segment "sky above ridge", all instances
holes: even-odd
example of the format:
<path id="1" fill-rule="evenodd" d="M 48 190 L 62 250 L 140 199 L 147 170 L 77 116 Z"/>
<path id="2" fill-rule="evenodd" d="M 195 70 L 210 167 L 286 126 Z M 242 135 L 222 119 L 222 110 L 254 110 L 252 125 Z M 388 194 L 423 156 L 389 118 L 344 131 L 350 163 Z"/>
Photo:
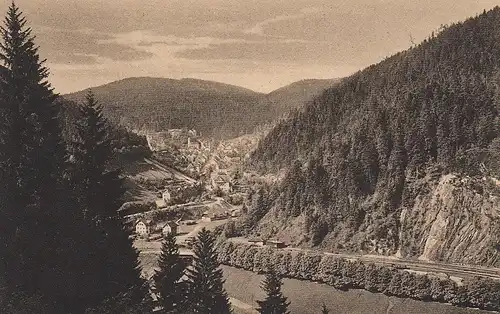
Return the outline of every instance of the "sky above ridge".
<path id="1" fill-rule="evenodd" d="M 67 93 L 129 77 L 142 76 L 177 78 L 187 77 L 212 80 L 241 86 L 262 92 L 267 92 L 301 79 L 312 78 L 334 78 L 343 77 L 374 63 L 425 39 L 431 32 L 439 29 L 441 25 L 457 22 L 500 4 L 497 0 L 250 0 L 15 0 L 24 13 L 36 37 L 36 41 L 51 73 L 50 81 L 58 93 Z M 10 1 L 3 0 L 0 7 L 5 14 Z"/>

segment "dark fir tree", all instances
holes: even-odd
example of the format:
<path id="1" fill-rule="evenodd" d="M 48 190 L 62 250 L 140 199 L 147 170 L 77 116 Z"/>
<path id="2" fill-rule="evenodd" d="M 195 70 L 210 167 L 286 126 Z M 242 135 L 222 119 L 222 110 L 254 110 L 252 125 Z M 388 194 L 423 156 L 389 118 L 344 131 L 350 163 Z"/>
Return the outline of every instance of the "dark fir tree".
<path id="1" fill-rule="evenodd" d="M 75 200 L 86 218 L 98 222 L 117 215 L 117 209 L 121 206 L 124 190 L 119 170 L 110 169 L 110 163 L 113 157 L 113 150 L 111 144 L 110 127 L 102 112 L 102 107 L 95 99 L 93 94 L 90 90 L 86 96 L 86 102 L 79 106 L 79 114 L 76 126 L 76 133 L 75 138 L 70 145 L 70 172 Z"/>
<path id="2" fill-rule="evenodd" d="M 221 314 L 232 313 L 227 294 L 223 286 L 224 283 L 222 270 L 218 261 L 218 255 L 216 251 L 215 244 L 216 239 L 212 233 L 203 228 L 198 235 L 193 247 L 194 259 L 192 267 L 187 269 L 188 285 L 188 308 L 190 313 L 200 313 L 205 314 L 216 313 Z"/>
<path id="3" fill-rule="evenodd" d="M 147 289 L 145 282 L 140 278 L 140 271 L 137 251 L 133 248 L 130 233 L 123 223 L 118 211 L 121 204 L 124 190 L 119 170 L 111 167 L 110 163 L 113 157 L 113 150 L 111 146 L 110 129 L 107 121 L 102 114 L 102 108 L 97 102 L 90 91 L 85 103 L 79 106 L 79 117 L 77 121 L 75 137 L 69 148 L 70 156 L 69 179 L 76 205 L 89 229 L 89 237 L 84 244 L 92 255 L 88 257 L 86 286 L 93 288 L 86 291 L 95 294 L 95 300 L 111 300 L 119 294 L 126 293 L 132 304 L 139 304 L 145 296 Z"/>
<path id="4" fill-rule="evenodd" d="M 178 245 L 176 243 L 176 239 L 173 233 L 168 233 L 162 244 L 162 250 L 158 264 L 159 269 L 155 274 L 153 278 L 154 279 L 155 291 L 160 305 L 165 313 L 183 313 L 183 306 L 185 305 L 186 289 L 186 283 L 180 280 L 184 276 L 186 263 L 180 258 Z"/>
<path id="5" fill-rule="evenodd" d="M 282 281 L 280 277 L 274 269 L 272 269 L 266 274 L 261 286 L 266 294 L 266 299 L 262 301 L 256 301 L 259 305 L 258 311 L 262 314 L 285 314 L 289 313 L 288 309 L 289 303 L 286 298 L 281 291 Z"/>
<path id="6" fill-rule="evenodd" d="M 71 269 L 74 246 L 72 239 L 73 216 L 66 202 L 62 175 L 65 165 L 65 151 L 58 119 L 59 107 L 54 101 L 56 97 L 47 81 L 48 72 L 38 54 L 38 48 L 34 43 L 34 37 L 18 7 L 13 2 L 9 8 L 1 31 L 0 58 L 4 67 L 0 84 L 0 115 L 2 120 L 0 124 L 0 175 L 2 183 L 0 194 L 1 248 L 2 259 L 7 287 L 23 293 L 27 296 L 40 295 L 44 303 L 61 310 L 61 301 L 75 295 L 75 283 Z"/>
<path id="7" fill-rule="evenodd" d="M 323 302 L 321 312 L 323 314 L 329 314 L 330 312 L 329 310 Z"/>

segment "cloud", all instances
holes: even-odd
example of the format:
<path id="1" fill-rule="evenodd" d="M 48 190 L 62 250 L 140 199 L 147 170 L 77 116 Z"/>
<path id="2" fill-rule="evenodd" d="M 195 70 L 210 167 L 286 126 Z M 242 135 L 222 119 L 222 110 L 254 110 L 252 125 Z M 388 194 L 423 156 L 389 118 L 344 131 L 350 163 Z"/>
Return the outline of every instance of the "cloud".
<path id="1" fill-rule="evenodd" d="M 304 18 L 308 15 L 315 14 L 321 12 L 321 9 L 312 7 L 314 8 L 303 8 L 299 14 L 286 15 L 282 15 L 265 20 L 258 23 L 250 29 L 244 30 L 244 33 L 250 34 L 254 34 L 262 36 L 265 36 L 265 27 L 272 24 L 284 21 L 291 21 Z"/>
<path id="2" fill-rule="evenodd" d="M 88 29 L 74 30 L 56 29 L 48 27 L 37 27 L 36 43 L 40 45 L 41 55 L 45 57 L 52 63 L 92 64 L 96 63 L 103 60 L 114 60 L 129 61 L 146 59 L 152 57 L 152 53 L 123 44 L 109 41 L 114 37 L 110 34 L 99 32 L 94 32 Z"/>
<path id="3" fill-rule="evenodd" d="M 47 58 L 52 74 L 51 79 L 58 91 L 68 92 L 131 76 L 192 77 L 222 81 L 265 91 L 307 77 L 329 78 L 343 76 L 360 69 L 410 45 L 409 33 L 418 42 L 441 25 L 460 20 L 498 4 L 498 0 L 377 0 L 251 0 L 49 0 L 16 0 L 33 28 L 42 57 Z M 10 1 L 0 2 L 0 9 L 4 12 Z"/>
<path id="4" fill-rule="evenodd" d="M 176 57 L 192 60 L 243 60 L 259 62 L 263 62 L 299 64 L 308 66 L 321 65 L 341 66 L 342 65 L 359 67 L 366 66 L 383 58 L 386 54 L 380 51 L 360 50 L 355 46 L 342 46 L 335 43 L 327 42 L 315 42 L 295 40 L 279 40 L 277 41 L 252 42 L 224 43 L 201 48 L 190 48 L 182 50 L 176 53 Z M 356 59 L 351 58 L 353 54 L 357 55 Z"/>

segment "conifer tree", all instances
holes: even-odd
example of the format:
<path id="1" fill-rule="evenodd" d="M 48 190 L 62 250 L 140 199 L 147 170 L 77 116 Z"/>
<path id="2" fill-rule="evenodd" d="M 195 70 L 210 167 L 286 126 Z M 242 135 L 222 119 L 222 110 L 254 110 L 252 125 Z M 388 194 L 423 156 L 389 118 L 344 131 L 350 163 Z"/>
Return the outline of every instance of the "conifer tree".
<path id="1" fill-rule="evenodd" d="M 185 262 L 181 260 L 178 246 L 176 243 L 176 239 L 173 233 L 168 233 L 162 244 L 162 251 L 159 260 L 159 269 L 154 276 L 155 289 L 160 305 L 165 313 L 182 313 L 183 307 L 185 304 L 186 290 L 186 286 L 185 282 L 181 282 L 181 278 L 184 276 L 185 270 Z"/>
<path id="2" fill-rule="evenodd" d="M 6 288 L 23 293 L 27 296 L 40 295 L 44 302 L 55 306 L 68 296 L 74 293 L 74 283 L 71 270 L 74 246 L 74 242 L 71 236 L 73 225 L 73 216 L 65 196 L 62 174 L 65 166 L 65 152 L 58 119 L 59 105 L 54 101 L 56 96 L 47 80 L 49 71 L 43 66 L 44 60 L 40 60 L 31 30 L 18 7 L 13 2 L 9 8 L 1 28 L 0 59 L 4 66 L 0 83 L 0 153 L 0 178 L 2 182 L 0 194 L 0 212 L 1 254 L 5 269 Z"/>
<path id="3" fill-rule="evenodd" d="M 264 314 L 289 314 L 288 308 L 289 304 L 286 297 L 281 293 L 282 280 L 274 269 L 271 269 L 265 276 L 261 287 L 265 292 L 267 296 L 265 300 L 256 302 L 259 304 L 259 313 Z"/>
<path id="4" fill-rule="evenodd" d="M 322 305 L 321 313 L 324 314 L 329 314 L 330 312 L 328 308 L 326 306 L 324 302 Z"/>
<path id="5" fill-rule="evenodd" d="M 188 286 L 188 308 L 191 313 L 198 313 L 207 314 L 214 313 L 223 314 L 232 313 L 227 294 L 223 286 L 224 281 L 222 271 L 219 266 L 218 257 L 215 247 L 215 237 L 207 230 L 203 228 L 198 235 L 193 247 L 194 257 L 192 268 L 187 268 Z"/>
<path id="6" fill-rule="evenodd" d="M 147 285 L 140 277 L 140 270 L 137 251 L 133 248 L 129 230 L 123 225 L 122 218 L 118 213 L 118 209 L 122 203 L 122 198 L 124 190 L 119 170 L 113 169 L 110 164 L 113 157 L 109 124 L 102 114 L 102 106 L 97 103 L 93 94 L 89 92 L 86 97 L 86 102 L 78 107 L 80 113 L 77 123 L 75 138 L 69 147 L 70 155 L 69 180 L 79 212 L 88 226 L 89 239 L 86 239 L 84 246 L 91 255 L 87 264 L 87 294 L 93 291 L 96 298 L 92 301 L 112 300 L 118 295 L 125 293 L 132 304 L 139 304 L 144 298 L 147 292 Z"/>
<path id="7" fill-rule="evenodd" d="M 85 104 L 79 106 L 79 117 L 76 128 L 76 139 L 70 144 L 71 164 L 71 176 L 73 183 L 75 198 L 85 217 L 98 221 L 110 217 L 116 216 L 116 213 L 121 204 L 121 199 L 124 191 L 118 170 L 110 170 L 110 163 L 113 157 L 113 153 L 110 134 L 111 130 L 108 122 L 103 116 L 102 111 L 102 107 L 95 99 L 93 94 L 90 90 L 86 96 L 86 100 Z"/>

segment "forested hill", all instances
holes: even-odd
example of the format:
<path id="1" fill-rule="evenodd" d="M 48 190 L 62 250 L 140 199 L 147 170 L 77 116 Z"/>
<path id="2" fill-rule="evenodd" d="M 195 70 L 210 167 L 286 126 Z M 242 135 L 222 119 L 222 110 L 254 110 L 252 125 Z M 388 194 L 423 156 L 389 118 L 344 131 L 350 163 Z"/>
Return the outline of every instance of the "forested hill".
<path id="1" fill-rule="evenodd" d="M 305 104 L 312 100 L 321 94 L 327 89 L 338 83 L 341 79 L 307 79 L 298 81 L 275 90 L 264 96 L 263 98 L 275 112 L 277 116 L 290 113 L 295 109 L 303 108 Z"/>
<path id="2" fill-rule="evenodd" d="M 288 170 L 280 188 L 263 188 L 257 193 L 249 210 L 248 229 L 255 227 L 261 232 L 277 233 L 296 242 L 341 250 L 364 251 L 471 263 L 500 264 L 498 245 L 500 239 L 498 183 L 493 177 L 500 174 L 499 112 L 500 106 L 500 7 L 460 23 L 452 25 L 409 50 L 399 53 L 348 78 L 325 92 L 304 110 L 276 126 L 253 153 L 251 164 L 263 171 Z M 272 231 L 271 225 L 281 226 Z"/>
<path id="3" fill-rule="evenodd" d="M 98 100 L 104 107 L 104 113 L 113 122 L 137 130 L 162 131 L 172 128 L 179 128 L 186 127 L 195 129 L 205 136 L 223 137 L 225 135 L 233 136 L 250 131 L 261 121 L 267 122 L 269 118 L 267 104 L 260 104 L 258 100 L 261 94 L 240 87 L 214 82 L 191 79 L 183 79 L 179 80 L 160 78 L 137 77 L 139 78 L 129 78 L 93 88 L 92 90 Z M 64 95 L 64 98 L 75 101 L 81 101 L 86 94 L 86 90 L 72 94 Z"/>
<path id="4" fill-rule="evenodd" d="M 292 110 L 302 106 L 302 104 L 312 99 L 329 86 L 334 84 L 336 80 L 305 80 L 286 86 L 268 94 L 259 93 L 240 87 L 216 82 L 193 79 L 174 79 L 140 77 L 126 79 L 99 86 L 91 89 L 104 108 L 104 112 L 111 121 L 131 129 L 145 131 L 163 131 L 167 129 L 187 127 L 195 129 L 204 136 L 208 137 L 229 138 L 252 132 L 258 126 L 271 123 Z M 62 96 L 66 99 L 79 102 L 85 98 L 86 90 Z"/>

